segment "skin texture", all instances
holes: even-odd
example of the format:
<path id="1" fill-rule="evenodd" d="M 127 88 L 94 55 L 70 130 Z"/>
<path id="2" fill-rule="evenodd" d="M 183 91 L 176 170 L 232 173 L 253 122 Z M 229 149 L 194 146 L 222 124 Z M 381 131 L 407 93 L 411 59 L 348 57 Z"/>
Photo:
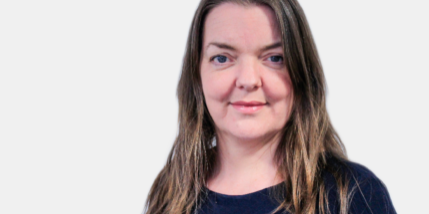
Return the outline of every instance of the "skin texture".
<path id="1" fill-rule="evenodd" d="M 273 161 L 274 153 L 280 137 L 282 129 L 288 120 L 292 106 L 293 96 L 291 81 L 286 66 L 283 61 L 283 53 L 279 32 L 273 12 L 266 6 L 254 5 L 244 6 L 231 3 L 224 3 L 211 10 L 204 23 L 203 45 L 200 69 L 204 95 L 207 107 L 216 127 L 218 158 L 213 175 L 208 180 L 207 188 L 220 193 L 233 195 L 246 194 L 274 185 L 282 181 L 277 175 L 277 166 Z M 253 111 L 248 109 L 244 111 L 241 105 L 233 105 L 238 101 L 250 102 L 254 101 L 262 103 L 259 110 Z"/>

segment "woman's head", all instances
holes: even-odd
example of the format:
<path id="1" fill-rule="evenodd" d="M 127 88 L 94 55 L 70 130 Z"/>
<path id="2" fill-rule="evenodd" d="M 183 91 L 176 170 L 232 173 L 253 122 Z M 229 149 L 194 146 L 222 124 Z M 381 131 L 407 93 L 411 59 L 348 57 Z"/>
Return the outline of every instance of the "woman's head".
<path id="1" fill-rule="evenodd" d="M 271 138 L 279 135 L 289 117 L 293 98 L 292 86 L 284 60 L 284 56 L 280 33 L 274 13 L 269 7 L 262 5 L 249 5 L 245 6 L 233 3 L 224 3 L 210 10 L 204 22 L 202 41 L 202 48 L 200 54 L 200 72 L 202 87 L 206 105 L 209 113 L 214 122 L 217 137 L 221 139 L 230 139 L 244 141 L 261 141 L 265 138 Z"/>
<path id="2" fill-rule="evenodd" d="M 191 128 L 189 121 L 200 128 L 192 127 L 205 139 L 213 139 L 218 132 L 238 136 L 256 137 L 279 130 L 280 125 L 284 131 L 301 131 L 303 140 L 308 142 L 308 138 L 317 138 L 319 143 L 323 141 L 324 133 L 330 126 L 325 105 L 325 80 L 313 39 L 303 12 L 296 0 L 202 0 L 195 15 L 189 34 L 186 53 L 178 89 L 179 105 L 179 123 Z M 227 105 L 239 101 L 256 101 L 262 104 L 268 103 L 263 110 L 269 110 L 264 112 L 237 114 L 233 110 L 234 105 Z M 325 144 L 321 143 L 315 146 L 317 151 L 334 149 L 341 153 L 335 145 L 331 148 L 325 148 Z M 251 87 L 253 91 L 244 88 L 243 81 L 255 81 Z M 267 45 L 275 45 L 273 49 L 262 53 L 262 48 Z M 261 113 L 266 113 L 263 120 L 253 120 Z M 280 61 L 284 67 L 272 67 Z M 271 54 L 270 58 L 263 54 Z M 293 138 L 290 134 L 285 136 Z M 247 111 L 252 109 L 241 109 Z M 268 72 L 274 70 L 278 72 Z"/>
<path id="3" fill-rule="evenodd" d="M 280 206 L 296 213 L 313 213 L 317 204 L 323 204 L 323 196 L 319 197 L 319 192 L 324 192 L 320 170 L 326 167 L 325 154 L 330 154 L 339 158 L 346 158 L 341 141 L 330 123 L 325 104 L 325 80 L 314 42 L 307 22 L 303 12 L 296 0 L 201 0 L 190 28 L 182 70 L 177 91 L 179 103 L 179 132 L 171 151 L 166 165 L 155 181 L 148 198 L 148 213 L 188 213 L 196 207 L 201 197 L 201 191 L 214 167 L 216 152 L 212 144 L 214 137 L 232 137 L 245 140 L 258 139 L 280 133 L 275 157 L 278 164 L 278 171 L 286 185 L 287 191 L 279 194 L 285 196 Z M 253 104 L 251 108 L 242 105 Z"/>

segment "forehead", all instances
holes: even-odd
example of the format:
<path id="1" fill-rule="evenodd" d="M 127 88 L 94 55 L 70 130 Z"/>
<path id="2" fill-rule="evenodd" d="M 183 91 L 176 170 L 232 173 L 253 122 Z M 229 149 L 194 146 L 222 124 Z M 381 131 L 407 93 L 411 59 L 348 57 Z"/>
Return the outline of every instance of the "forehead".
<path id="1" fill-rule="evenodd" d="M 222 3 L 222 4 L 212 9 L 207 16 L 204 24 L 203 43 L 204 48 L 211 42 L 221 42 L 231 44 L 245 48 L 254 48 L 280 41 L 280 35 L 276 19 L 273 10 L 267 6 L 250 4 L 245 6 L 233 3 Z"/>

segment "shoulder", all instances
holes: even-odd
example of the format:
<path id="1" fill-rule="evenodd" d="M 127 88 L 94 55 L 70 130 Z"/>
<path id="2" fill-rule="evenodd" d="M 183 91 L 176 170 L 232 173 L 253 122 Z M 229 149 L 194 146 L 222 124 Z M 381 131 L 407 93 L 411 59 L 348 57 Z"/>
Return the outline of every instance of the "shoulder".
<path id="1" fill-rule="evenodd" d="M 390 198 L 387 188 L 383 182 L 371 171 L 366 167 L 356 163 L 350 162 L 346 162 L 348 167 L 350 171 L 350 184 L 349 182 L 350 199 L 352 203 L 350 203 L 350 209 L 351 213 L 360 213 L 364 210 L 368 213 L 390 213 L 396 213 Z"/>
<path id="2" fill-rule="evenodd" d="M 335 178 L 334 174 L 340 174 L 344 183 L 348 188 L 347 193 L 349 204 L 349 213 L 362 213 L 395 214 L 396 212 L 391 201 L 387 188 L 384 184 L 373 172 L 363 165 L 349 161 L 342 160 L 328 159 L 328 169 L 325 173 L 325 184 L 328 191 L 331 190 L 331 193 L 328 192 L 328 197 L 330 201 L 335 200 L 336 202 L 340 193 L 337 188 L 338 182 Z"/>

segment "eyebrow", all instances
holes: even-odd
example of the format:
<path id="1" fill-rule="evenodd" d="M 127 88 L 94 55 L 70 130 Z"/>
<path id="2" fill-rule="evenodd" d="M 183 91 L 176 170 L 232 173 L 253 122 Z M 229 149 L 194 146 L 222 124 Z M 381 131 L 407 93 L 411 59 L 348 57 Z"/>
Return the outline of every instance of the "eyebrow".
<path id="1" fill-rule="evenodd" d="M 262 51 L 266 51 L 272 49 L 279 48 L 277 47 L 282 47 L 282 43 L 280 42 L 276 42 L 276 43 L 266 46 L 262 49 Z"/>
<path id="2" fill-rule="evenodd" d="M 213 45 L 219 48 L 224 49 L 235 51 L 237 49 L 232 46 L 225 43 L 211 42 L 206 47 L 206 51 L 210 45 Z M 282 43 L 281 42 L 278 42 L 268 45 L 261 49 L 262 52 L 272 49 L 279 48 L 277 47 L 282 47 Z"/>
<path id="3" fill-rule="evenodd" d="M 229 45 L 224 43 L 213 42 L 209 43 L 206 47 L 207 50 L 209 46 L 212 45 L 216 46 L 217 47 L 222 49 L 226 49 L 234 51 L 235 51 L 237 50 L 233 47 Z"/>

